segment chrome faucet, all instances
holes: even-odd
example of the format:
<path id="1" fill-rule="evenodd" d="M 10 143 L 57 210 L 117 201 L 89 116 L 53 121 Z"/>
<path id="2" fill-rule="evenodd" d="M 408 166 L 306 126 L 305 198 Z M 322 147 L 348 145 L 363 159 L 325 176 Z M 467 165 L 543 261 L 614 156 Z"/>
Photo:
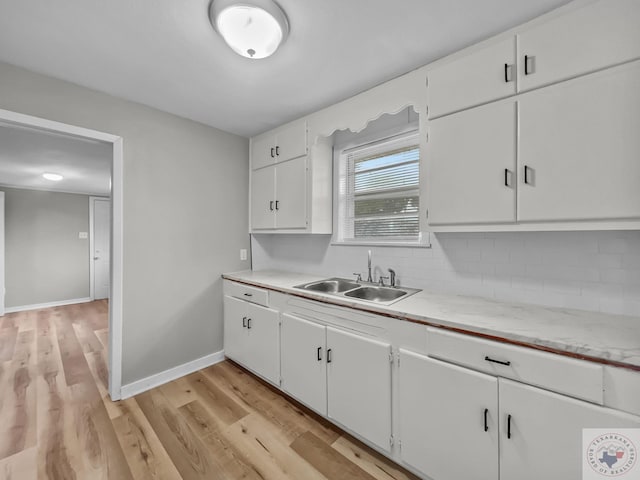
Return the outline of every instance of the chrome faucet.
<path id="1" fill-rule="evenodd" d="M 392 287 L 396 287 L 396 273 L 394 269 L 390 268 L 389 267 L 388 271 L 390 275 L 390 286 Z"/>
<path id="2" fill-rule="evenodd" d="M 372 283 L 373 283 L 372 272 L 371 262 L 372 260 L 372 254 L 371 250 L 368 250 L 368 273 L 367 282 Z"/>

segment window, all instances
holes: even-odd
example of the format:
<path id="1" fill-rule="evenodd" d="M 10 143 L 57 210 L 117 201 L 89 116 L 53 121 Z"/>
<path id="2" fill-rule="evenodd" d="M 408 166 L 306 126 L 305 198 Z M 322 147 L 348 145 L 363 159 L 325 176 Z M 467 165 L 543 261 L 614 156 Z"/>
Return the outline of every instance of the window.
<path id="1" fill-rule="evenodd" d="M 418 243 L 420 239 L 419 212 L 419 166 L 420 154 L 418 133 L 414 131 L 407 134 L 398 135 L 372 143 L 343 150 L 339 157 L 337 241 L 343 243 Z"/>

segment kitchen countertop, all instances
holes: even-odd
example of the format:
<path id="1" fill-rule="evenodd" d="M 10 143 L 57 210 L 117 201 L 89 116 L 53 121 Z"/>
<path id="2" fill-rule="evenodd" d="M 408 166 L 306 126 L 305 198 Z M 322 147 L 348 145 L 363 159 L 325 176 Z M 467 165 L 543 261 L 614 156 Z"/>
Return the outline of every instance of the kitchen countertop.
<path id="1" fill-rule="evenodd" d="M 329 277 L 272 270 L 246 271 L 224 274 L 223 278 L 288 294 L 413 322 L 434 326 L 491 339 L 640 371 L 640 318 L 569 309 L 502 302 L 477 297 L 431 293 L 425 290 L 388 306 L 353 299 L 297 289 L 292 286 L 325 279 Z"/>

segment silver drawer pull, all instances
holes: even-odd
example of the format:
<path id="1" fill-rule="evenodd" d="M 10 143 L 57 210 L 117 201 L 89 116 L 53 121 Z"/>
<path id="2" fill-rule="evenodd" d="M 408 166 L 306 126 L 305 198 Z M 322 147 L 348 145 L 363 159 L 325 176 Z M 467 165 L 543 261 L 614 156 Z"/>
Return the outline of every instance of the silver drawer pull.
<path id="1" fill-rule="evenodd" d="M 489 356 L 485 356 L 485 361 L 486 361 L 503 365 L 508 366 L 510 366 L 511 362 L 509 361 L 502 361 L 490 358 Z"/>

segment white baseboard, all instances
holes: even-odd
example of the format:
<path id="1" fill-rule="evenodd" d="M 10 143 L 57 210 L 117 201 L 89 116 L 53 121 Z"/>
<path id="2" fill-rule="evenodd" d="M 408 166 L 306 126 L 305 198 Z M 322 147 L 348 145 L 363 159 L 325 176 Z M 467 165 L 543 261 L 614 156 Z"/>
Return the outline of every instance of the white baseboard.
<path id="1" fill-rule="evenodd" d="M 159 386 L 189 374 L 220 362 L 224 360 L 224 350 L 204 356 L 197 359 L 150 376 L 122 386 L 121 389 L 121 399 L 125 399 Z"/>
<path id="2" fill-rule="evenodd" d="M 5 308 L 5 313 L 11 313 L 32 310 L 47 308 L 52 307 L 69 305 L 83 303 L 87 303 L 93 301 L 89 296 L 84 298 L 70 299 L 66 300 L 36 304 Z"/>

